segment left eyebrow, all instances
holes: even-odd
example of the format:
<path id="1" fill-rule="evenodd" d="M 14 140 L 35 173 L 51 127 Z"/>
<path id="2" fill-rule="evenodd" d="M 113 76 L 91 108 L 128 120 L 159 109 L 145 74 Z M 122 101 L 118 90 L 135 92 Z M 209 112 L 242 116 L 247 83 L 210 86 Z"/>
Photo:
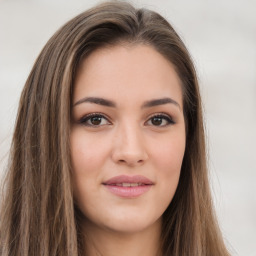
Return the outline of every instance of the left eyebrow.
<path id="1" fill-rule="evenodd" d="M 89 103 L 101 105 L 109 107 L 116 107 L 116 104 L 112 101 L 107 99 L 95 97 L 86 97 L 84 98 L 83 98 L 76 102 L 73 106 L 74 108 L 77 105 L 88 102 Z"/>
<path id="2" fill-rule="evenodd" d="M 178 102 L 171 98 L 170 98 L 166 97 L 168 98 L 155 99 L 148 101 L 145 102 L 142 106 L 142 108 L 154 107 L 155 106 L 167 104 L 173 104 L 179 108 L 181 111 L 181 107 Z"/>

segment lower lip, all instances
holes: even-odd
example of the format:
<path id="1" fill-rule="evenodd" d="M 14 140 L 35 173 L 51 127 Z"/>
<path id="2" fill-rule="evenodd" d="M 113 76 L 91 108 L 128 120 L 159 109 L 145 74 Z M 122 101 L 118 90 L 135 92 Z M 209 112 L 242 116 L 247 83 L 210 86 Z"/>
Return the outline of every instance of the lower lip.
<path id="1" fill-rule="evenodd" d="M 131 187 L 126 187 L 110 185 L 104 185 L 110 192 L 120 197 L 127 198 L 134 198 L 138 197 L 142 195 L 148 191 L 149 191 L 152 186 L 153 185 L 146 185 Z"/>

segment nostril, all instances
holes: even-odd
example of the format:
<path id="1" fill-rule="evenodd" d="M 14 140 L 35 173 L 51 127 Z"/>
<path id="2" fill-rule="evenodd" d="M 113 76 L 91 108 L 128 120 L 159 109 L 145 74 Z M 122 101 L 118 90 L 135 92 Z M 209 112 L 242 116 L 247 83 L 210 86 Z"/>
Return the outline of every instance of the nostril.
<path id="1" fill-rule="evenodd" d="M 144 162 L 144 160 L 142 159 L 135 161 L 137 160 L 132 161 L 134 160 L 131 160 L 127 159 L 129 160 L 119 159 L 118 162 L 120 163 L 124 163 L 130 165 L 131 164 L 132 165 L 136 164 L 140 164 Z"/>

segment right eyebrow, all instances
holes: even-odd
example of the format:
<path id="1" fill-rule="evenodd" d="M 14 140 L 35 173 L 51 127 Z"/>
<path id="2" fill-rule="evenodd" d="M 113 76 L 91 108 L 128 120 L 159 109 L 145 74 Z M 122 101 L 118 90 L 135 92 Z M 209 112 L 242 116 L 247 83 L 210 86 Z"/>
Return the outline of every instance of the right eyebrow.
<path id="1" fill-rule="evenodd" d="M 113 101 L 101 98 L 95 97 L 87 97 L 83 98 L 77 101 L 73 106 L 74 107 L 80 104 L 88 102 L 89 103 L 91 103 L 105 106 L 110 107 L 116 107 L 116 105 Z"/>
<path id="2" fill-rule="evenodd" d="M 142 108 L 148 107 L 152 107 L 160 105 L 168 104 L 169 103 L 173 104 L 179 108 L 181 111 L 181 107 L 178 102 L 171 98 L 167 97 L 165 98 L 155 99 L 148 101 L 145 102 L 142 106 Z"/>

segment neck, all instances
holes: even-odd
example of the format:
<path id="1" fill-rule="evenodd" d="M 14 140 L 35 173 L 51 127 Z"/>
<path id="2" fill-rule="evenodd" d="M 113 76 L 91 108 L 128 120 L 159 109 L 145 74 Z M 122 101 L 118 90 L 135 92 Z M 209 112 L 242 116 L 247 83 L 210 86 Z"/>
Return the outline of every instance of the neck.
<path id="1" fill-rule="evenodd" d="M 124 233 L 126 232 L 119 232 L 107 229 L 103 229 L 93 226 L 93 228 L 90 224 L 86 223 L 86 239 L 85 243 L 86 247 L 86 256 L 132 256 L 139 256 L 143 255 L 152 256 L 161 256 L 160 247 L 161 223 L 160 219 L 152 226 L 148 229 L 142 230 L 143 231 Z"/>

